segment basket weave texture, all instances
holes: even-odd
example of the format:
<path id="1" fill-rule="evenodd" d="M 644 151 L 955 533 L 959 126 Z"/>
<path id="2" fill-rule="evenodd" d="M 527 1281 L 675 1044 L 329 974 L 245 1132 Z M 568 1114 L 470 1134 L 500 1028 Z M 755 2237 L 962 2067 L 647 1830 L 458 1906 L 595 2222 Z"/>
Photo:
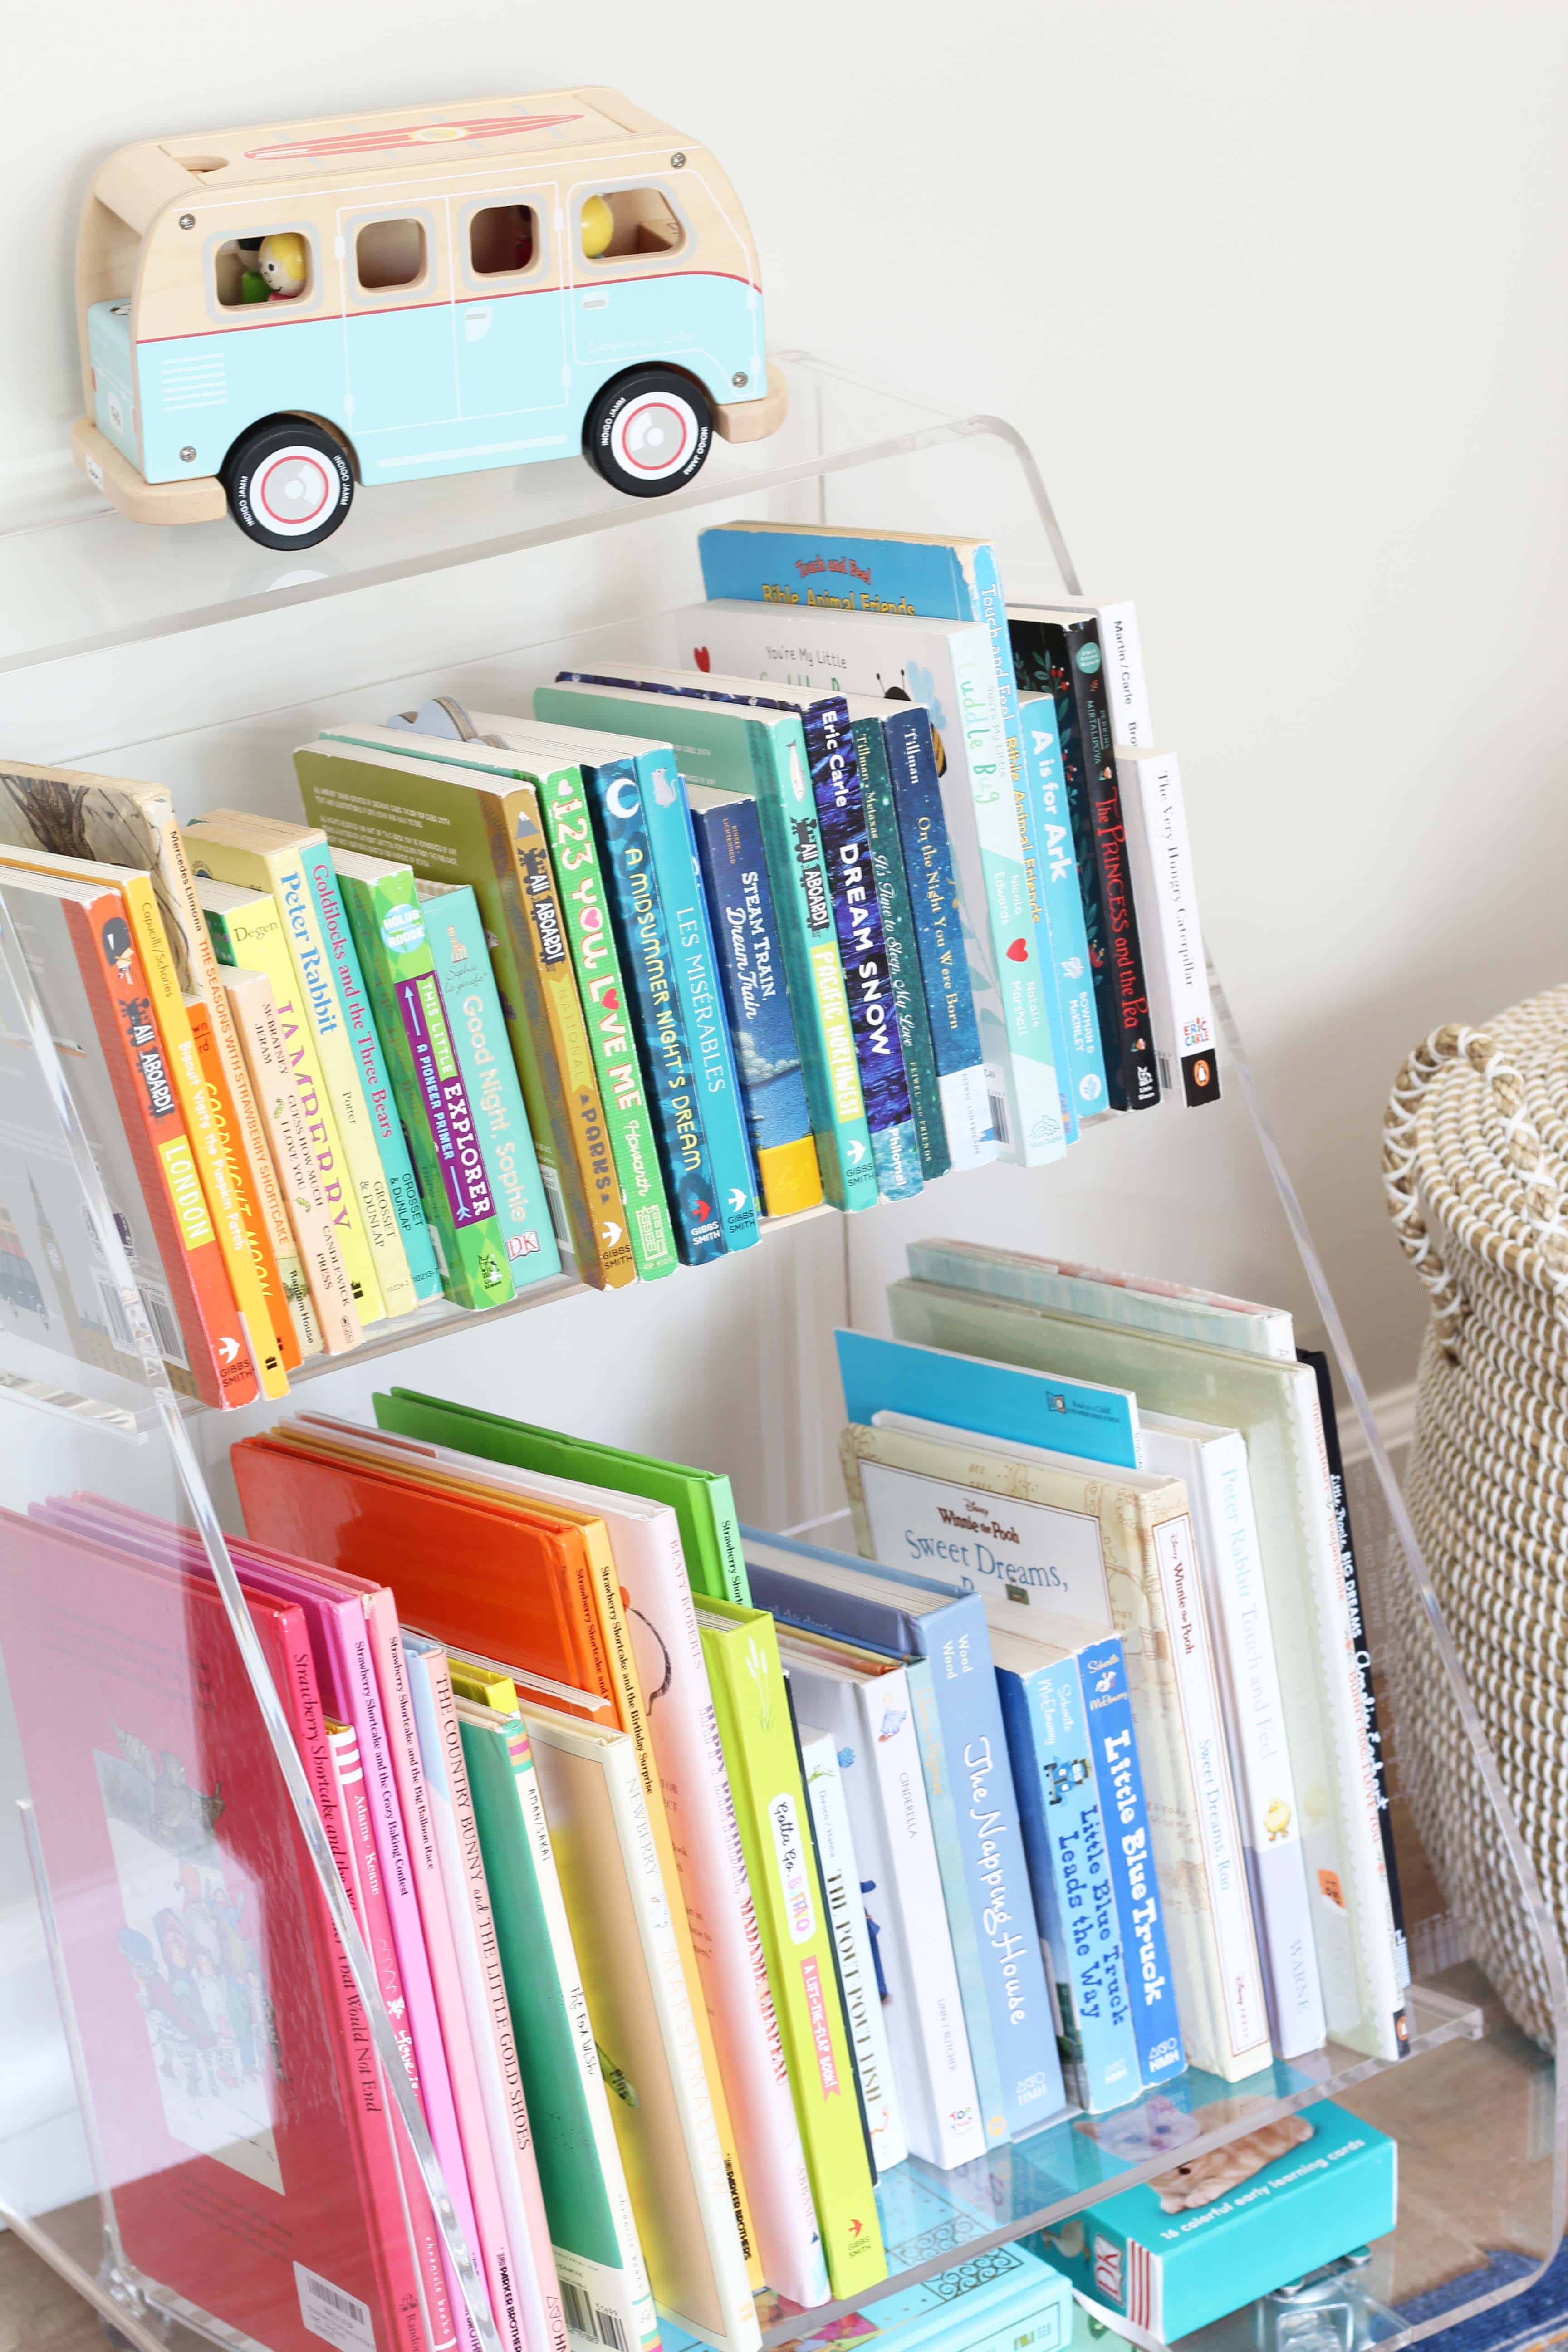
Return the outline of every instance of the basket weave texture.
<path id="1" fill-rule="evenodd" d="M 1440 1028 L 1409 1056 L 1396 1081 L 1385 1118 L 1383 1162 L 1386 1199 L 1397 1234 L 1432 1301 L 1422 1353 L 1405 1498 L 1434 1590 L 1559 1935 L 1568 1929 L 1568 987 L 1514 1006 L 1483 1029 Z M 1552 2005 L 1542 1952 L 1420 1596 L 1410 1578 L 1399 1577 L 1390 1596 L 1395 1636 L 1392 1659 L 1401 1781 L 1445 1896 L 1515 2021 L 1543 2043 L 1552 2040 Z"/>

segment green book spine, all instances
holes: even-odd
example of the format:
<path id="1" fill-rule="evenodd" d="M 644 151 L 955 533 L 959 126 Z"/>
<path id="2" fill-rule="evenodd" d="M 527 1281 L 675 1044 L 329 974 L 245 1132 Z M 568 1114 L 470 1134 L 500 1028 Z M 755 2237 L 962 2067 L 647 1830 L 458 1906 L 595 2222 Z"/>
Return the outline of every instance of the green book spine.
<path id="1" fill-rule="evenodd" d="M 562 1261 L 509 1040 L 484 929 L 471 887 L 416 880 L 437 981 L 456 1053 L 473 1113 L 515 1289 L 560 1276 Z"/>
<path id="2" fill-rule="evenodd" d="M 849 2297 L 880 2282 L 887 2271 L 829 1927 L 824 1911 L 786 1689 L 772 1617 L 762 1612 L 705 1603 L 700 1611 L 700 1635 L 833 2295 Z"/>
<path id="3" fill-rule="evenodd" d="M 676 1511 L 688 1577 L 696 1595 L 749 1606 L 750 1598 L 738 1519 L 728 1478 L 517 1422 L 500 1415 L 399 1388 L 373 1399 L 378 1426 L 402 1434 L 447 1445 L 513 1466 L 613 1488 L 668 1506 Z"/>
<path id="4" fill-rule="evenodd" d="M 852 729 L 858 755 L 872 868 L 883 923 L 889 982 L 899 1027 L 923 1180 L 931 1181 L 948 1171 L 951 1162 L 930 1024 L 882 723 L 876 719 L 855 720 Z"/>
<path id="5" fill-rule="evenodd" d="M 458 1709 L 458 1725 L 544 2203 L 571 2335 L 574 2338 L 649 2347 L 658 2342 L 657 2319 L 642 2261 L 549 1842 L 528 1738 L 516 1716 L 477 1721 L 478 1709 Z M 613 2316 L 623 2334 L 604 2333 L 595 2323 L 599 2313 Z"/>
<path id="6" fill-rule="evenodd" d="M 370 881 L 351 873 L 346 856 L 336 865 L 344 902 L 425 1203 L 441 1253 L 444 1289 L 454 1301 L 469 1308 L 504 1303 L 515 1293 L 464 1083 L 455 1057 L 414 877 L 405 866 Z"/>
<path id="7" fill-rule="evenodd" d="M 651 1280 L 674 1272 L 678 1260 L 626 989 L 610 922 L 606 895 L 580 768 L 570 765 L 542 773 L 538 791 L 552 865 L 639 1278 Z"/>

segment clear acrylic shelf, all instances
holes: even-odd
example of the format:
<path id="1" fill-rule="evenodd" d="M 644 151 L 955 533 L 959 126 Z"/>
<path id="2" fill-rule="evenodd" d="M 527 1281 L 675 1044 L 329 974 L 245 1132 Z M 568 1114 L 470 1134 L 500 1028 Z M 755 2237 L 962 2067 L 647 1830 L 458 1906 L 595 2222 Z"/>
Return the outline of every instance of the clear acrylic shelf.
<path id="1" fill-rule="evenodd" d="M 485 1315 L 430 1309 L 310 1373 L 309 1405 L 363 1418 L 380 1375 L 731 1472 L 743 1518 L 784 1528 L 838 1511 L 832 1326 L 886 1328 L 883 1296 L 910 1237 L 941 1232 L 1160 1273 L 1290 1307 L 1302 1341 L 1331 1346 L 1347 1420 L 1363 1430 L 1369 1464 L 1356 1507 L 1378 1512 L 1371 1617 L 1395 1759 L 1400 1676 L 1422 1675 L 1447 1688 L 1458 1762 L 1481 1792 L 1547 1987 L 1553 2045 L 1531 2042 L 1503 2014 L 1394 1795 L 1415 1970 L 1410 2057 L 1391 2066 L 1338 2047 L 1228 2087 L 1195 2074 L 1093 2126 L 1073 2116 L 954 2173 L 925 2175 L 952 2210 L 942 2240 L 908 2255 L 881 2294 L 1012 2238 L 1068 2225 L 1089 2202 L 1330 2095 L 1401 2142 L 1400 2226 L 1373 2251 L 1379 2341 L 1413 2341 L 1529 2285 L 1563 2237 L 1568 2139 L 1552 2064 L 1568 2010 L 1561 1953 L 1447 1640 L 1303 1218 L 1231 1023 L 1226 1097 L 1216 1108 L 1098 1122 L 1063 1163 L 1032 1173 L 998 1166 L 850 1221 L 819 1211 L 771 1230 L 760 1249 L 653 1286 L 602 1295 L 564 1280 Z M 779 441 L 717 454 L 697 486 L 676 499 L 634 511 L 574 462 L 374 493 L 359 501 L 342 536 L 291 569 L 219 524 L 160 534 L 130 524 L 63 479 L 0 519 L 4 659 L 34 713 L 47 709 L 57 664 L 71 660 L 71 699 L 50 716 L 57 757 L 169 782 L 185 816 L 221 801 L 296 814 L 289 752 L 326 718 L 379 718 L 442 689 L 495 709 L 565 662 L 651 645 L 662 613 L 700 597 L 693 509 L 988 533 L 1016 594 L 1076 579 L 1030 454 L 997 419 L 945 417 L 802 354 L 782 354 L 795 404 Z M 120 1839 L 113 1869 L 58 1869 L 27 1808 L 50 1795 L 29 1780 L 14 1720 L 37 1696 L 13 1690 L 0 1710 L 0 2212 L 139 2347 L 236 2337 L 139 2270 L 132 2252 L 153 2197 L 178 2195 L 178 2153 L 222 2137 L 252 2165 L 277 2162 L 287 2127 L 262 2065 L 181 2077 L 145 2145 L 94 2112 L 96 2021 L 73 2018 L 57 1950 L 87 1932 L 152 1941 L 181 1873 Z M 60 1152 L 48 1214 L 89 1234 L 152 1357 L 142 1380 L 94 1361 L 72 1331 L 40 1328 L 0 1282 L 0 1503 L 17 1512 L 48 1496 L 96 1490 L 173 1521 L 195 1537 L 216 1578 L 243 1679 L 231 1685 L 230 1727 L 265 1763 L 256 1801 L 274 1805 L 338 1921 L 374 2037 L 378 2084 L 434 2200 L 465 2293 L 475 2278 L 365 1954 L 344 1908 L 275 1687 L 242 1604 L 224 1538 L 239 1528 L 226 1449 L 289 1406 L 215 1414 L 175 1398 L 158 1369 L 137 1287 L 69 1081 L 7 948 L 0 967 L 0 1031 L 33 1040 L 58 1106 Z M 194 632 L 298 609 L 299 664 L 319 677 L 342 634 L 350 674 L 297 689 L 289 668 L 207 682 Z M 497 559 L 518 621 L 501 650 L 434 667 L 425 644 L 460 581 Z M 85 693 L 99 672 L 119 692 L 119 653 L 165 639 L 191 682 L 176 709 Z M 415 597 L 367 656 L 356 597 L 397 582 Z M 763 2299 L 763 2343 L 781 2347 L 851 2306 L 795 2314 Z M 549 620 L 552 564 L 575 564 L 571 625 Z M 889 2239 L 900 2242 L 898 2172 L 879 2191 Z M 583 614 L 583 551 L 597 565 L 598 609 Z M 59 1704 L 71 1704 L 72 1663 L 61 1659 Z M 25 1235 L 27 1218 L 5 1202 L 5 1227 Z M 268 2347 L 265 2314 L 245 2334 Z"/>

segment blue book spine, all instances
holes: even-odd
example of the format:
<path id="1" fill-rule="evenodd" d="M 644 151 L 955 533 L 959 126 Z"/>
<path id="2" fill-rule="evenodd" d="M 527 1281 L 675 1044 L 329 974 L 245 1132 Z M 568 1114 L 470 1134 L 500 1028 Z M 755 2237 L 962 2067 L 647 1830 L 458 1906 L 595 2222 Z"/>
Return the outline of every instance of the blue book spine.
<path id="1" fill-rule="evenodd" d="M 882 917 L 873 873 L 858 753 L 843 698 L 826 698 L 801 708 L 809 769 L 829 880 L 867 1117 L 882 1198 L 900 1199 L 921 1192 L 923 1180 L 889 969 Z"/>
<path id="2" fill-rule="evenodd" d="M 923 1656 L 907 1660 L 905 1669 L 966 2033 L 986 2146 L 999 2145 L 1010 2132 L 974 1916 L 972 1908 L 958 1808 L 958 1790 L 942 1731 L 930 1664 Z"/>
<path id="3" fill-rule="evenodd" d="M 1064 1090 L 1071 1095 L 1081 1118 L 1110 1108 L 1079 867 L 1068 804 L 1055 699 L 1049 695 L 1025 697 L 1020 705 L 1025 757 L 1032 770 L 1040 812 L 1041 887 L 1047 922 L 1047 950 L 1063 1033 Z"/>
<path id="4" fill-rule="evenodd" d="M 953 1168 L 972 1169 L 995 1157 L 995 1139 L 964 941 L 958 881 L 942 801 L 939 771 L 929 713 L 922 705 L 910 704 L 883 722 L 890 779 L 950 1154 Z"/>
<path id="5" fill-rule="evenodd" d="M 682 1011 L 716 1196 L 715 1203 L 727 1250 L 735 1252 L 756 1244 L 760 1229 L 757 1197 L 741 1094 L 719 986 L 717 962 L 686 791 L 671 750 L 655 745 L 636 755 L 639 789 L 666 922 L 677 996 Z"/>
<path id="6" fill-rule="evenodd" d="M 514 1290 L 560 1275 L 561 1261 L 481 919 L 471 887 L 419 886 L 419 891 L 436 975 L 446 1010 L 452 1047 L 465 1083 Z"/>
<path id="7" fill-rule="evenodd" d="M 796 1030 L 785 979 L 781 940 L 763 846 L 760 812 L 755 802 L 738 795 L 724 806 L 692 811 L 698 851 L 718 956 L 734 1056 L 744 1102 L 762 1198 L 772 1214 L 778 1213 L 770 1197 L 770 1176 L 784 1165 L 773 1156 L 811 1140 L 812 1129 Z"/>
<path id="8" fill-rule="evenodd" d="M 442 1295 L 439 1265 L 407 1146 L 328 843 L 319 842 L 303 847 L 300 853 L 320 928 L 328 948 L 334 985 L 346 1032 L 352 1043 L 379 1156 L 417 1298 L 422 1301 Z"/>
<path id="9" fill-rule="evenodd" d="M 931 1689 L 951 1777 L 963 1864 L 963 1891 L 973 1922 L 978 1971 L 988 2011 L 1007 2137 L 1029 2131 L 1060 2111 L 1065 2095 L 1021 1835 L 1018 1806 L 982 1597 L 972 1593 L 912 1622 L 931 1677 Z"/>
<path id="10" fill-rule="evenodd" d="M 625 978 L 632 988 L 659 1160 L 672 1215 L 678 1255 L 685 1265 L 702 1265 L 726 1254 L 726 1244 L 716 1204 L 717 1187 L 709 1157 L 705 1123 L 690 1057 L 686 1024 L 675 982 L 674 962 L 635 760 L 627 758 L 583 770 L 610 902 L 610 913 Z"/>
<path id="11" fill-rule="evenodd" d="M 1121 1642 L 1108 1636 L 1078 1654 L 1084 1714 L 1107 1838 L 1110 1872 L 1144 2087 L 1152 2087 L 1184 2071 L 1186 2063 L 1167 1946 L 1163 1904 L 1155 1872 L 1148 1815 Z"/>
<path id="12" fill-rule="evenodd" d="M 1056 1990 L 1064 2076 L 1069 2092 L 1089 2113 L 1107 2112 L 1141 2095 L 1139 2056 L 1111 1896 L 1103 1825 L 1081 1713 L 1076 1667 L 1068 1660 L 1022 1675 L 999 1668 L 998 1687 L 1020 1805 L 1020 1820 L 1035 1908 Z"/>

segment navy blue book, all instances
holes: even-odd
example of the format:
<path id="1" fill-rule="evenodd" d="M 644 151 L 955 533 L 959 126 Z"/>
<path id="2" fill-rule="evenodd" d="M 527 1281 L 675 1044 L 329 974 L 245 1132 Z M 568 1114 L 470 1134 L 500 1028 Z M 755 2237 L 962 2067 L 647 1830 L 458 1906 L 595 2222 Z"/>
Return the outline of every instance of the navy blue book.
<path id="1" fill-rule="evenodd" d="M 757 805 L 745 795 L 688 783 L 688 793 L 733 1051 L 763 1202 L 769 1216 L 789 1215 L 820 1203 L 823 1190 Z"/>
<path id="2" fill-rule="evenodd" d="M 635 995 L 634 1013 L 678 1255 L 684 1265 L 702 1265 L 727 1253 L 681 1006 L 673 983 L 669 940 L 649 844 L 636 757 L 627 755 L 582 766 L 624 978 Z"/>

